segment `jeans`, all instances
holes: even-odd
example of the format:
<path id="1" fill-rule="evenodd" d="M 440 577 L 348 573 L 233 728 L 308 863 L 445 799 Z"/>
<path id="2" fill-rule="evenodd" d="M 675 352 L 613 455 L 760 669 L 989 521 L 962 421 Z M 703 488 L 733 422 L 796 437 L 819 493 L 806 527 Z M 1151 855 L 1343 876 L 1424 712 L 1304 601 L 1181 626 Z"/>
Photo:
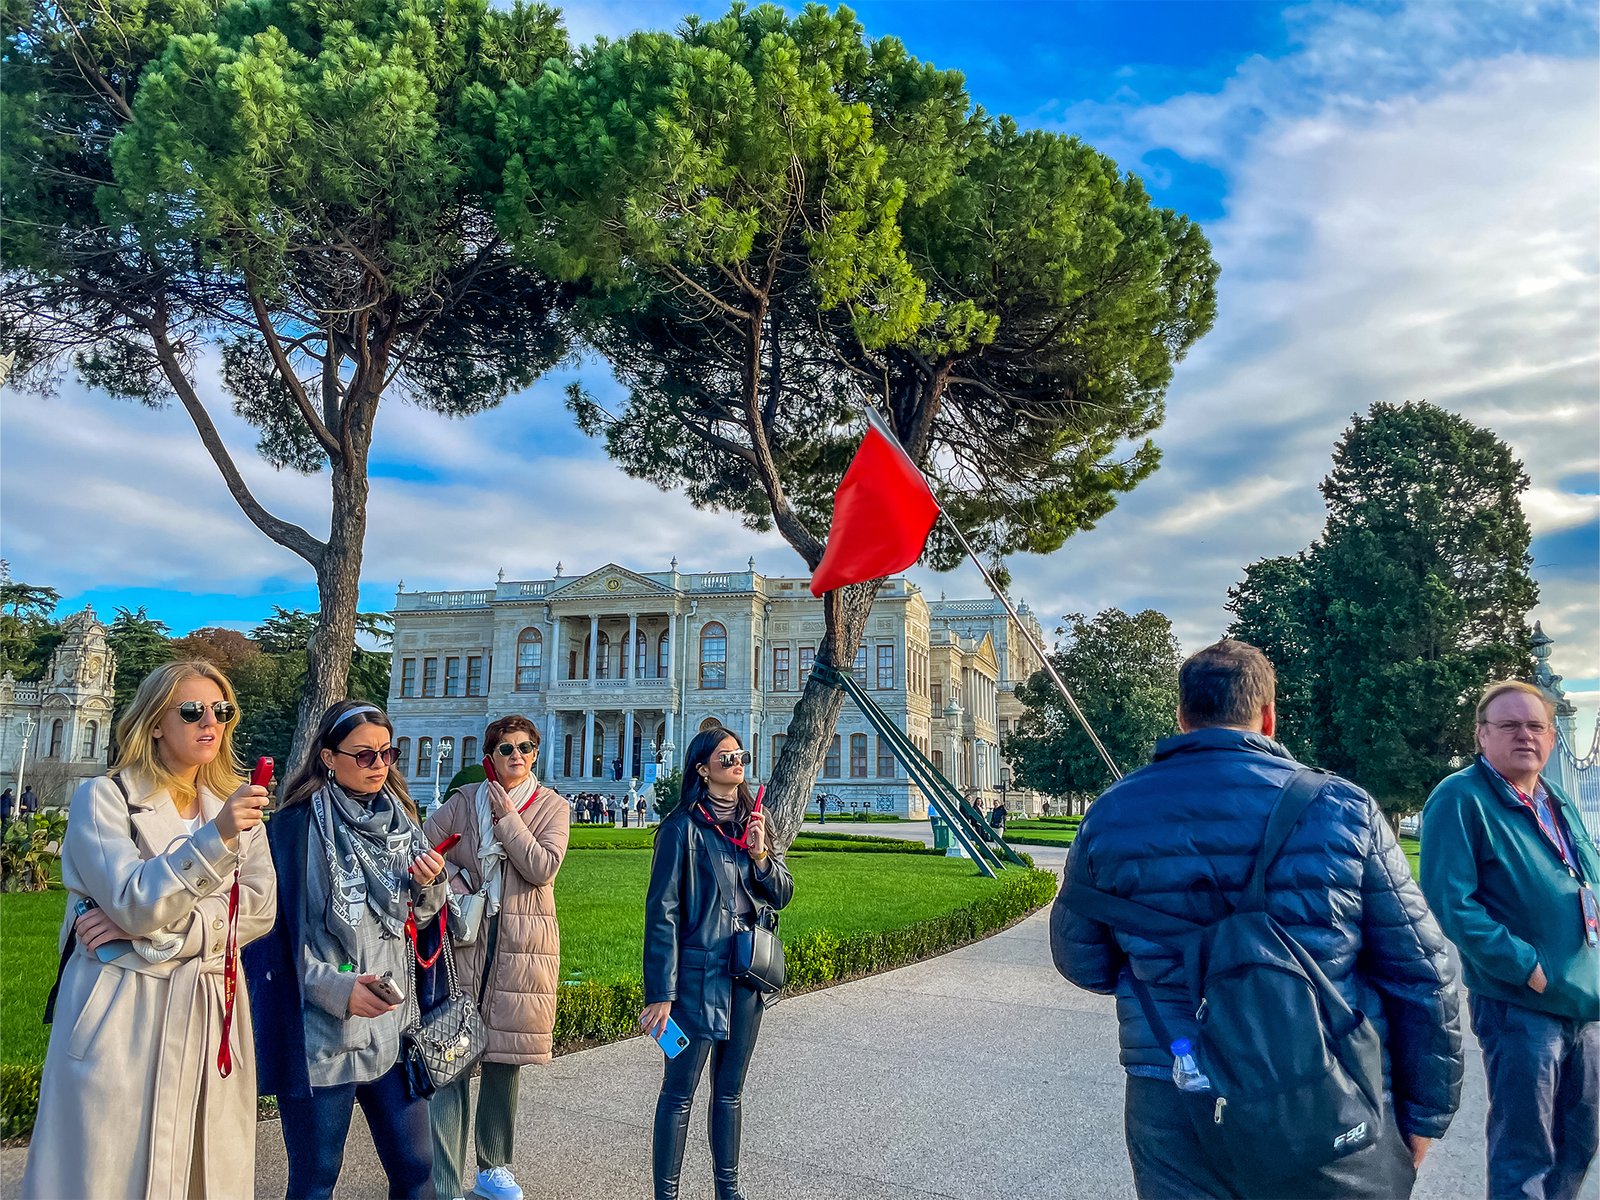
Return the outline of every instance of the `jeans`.
<path id="1" fill-rule="evenodd" d="M 310 1099 L 278 1098 L 289 1168 L 288 1200 L 330 1200 L 338 1181 L 354 1105 L 360 1103 L 389 1183 L 389 1195 L 396 1200 L 433 1200 L 434 1192 L 431 1182 L 431 1144 L 427 1101 L 411 1099 L 400 1063 L 379 1078 L 367 1083 L 313 1089 Z"/>
<path id="2" fill-rule="evenodd" d="M 1482 1047 L 1489 1097 L 1487 1126 L 1488 1194 L 1492 1199 L 1565 1200 L 1577 1196 L 1600 1141 L 1600 1022 L 1559 1017 L 1489 997 L 1469 995 L 1472 1025 Z"/>
<path id="3" fill-rule="evenodd" d="M 1399 1131 L 1390 1105 L 1385 1104 L 1385 1130 L 1374 1144 L 1303 1176 L 1266 1183 L 1241 1179 L 1211 1153 L 1197 1131 L 1188 1106 L 1194 1099 L 1181 1092 L 1170 1080 L 1128 1076 L 1125 1097 L 1125 1137 L 1139 1200 L 1189 1200 L 1200 1197 L 1232 1200 L 1259 1197 L 1263 1200 L 1357 1200 L 1407 1200 L 1416 1180 L 1410 1152 Z"/>
<path id="4" fill-rule="evenodd" d="M 656 1200 L 678 1200 L 680 1174 L 694 1092 L 709 1059 L 712 1071 L 709 1133 L 717 1200 L 736 1200 L 742 1120 L 742 1090 L 764 1010 L 760 992 L 737 982 L 733 983 L 730 1037 L 726 1040 L 696 1039 L 674 1058 L 665 1060 L 663 1083 L 655 1115 L 653 1143 L 654 1188 Z"/>

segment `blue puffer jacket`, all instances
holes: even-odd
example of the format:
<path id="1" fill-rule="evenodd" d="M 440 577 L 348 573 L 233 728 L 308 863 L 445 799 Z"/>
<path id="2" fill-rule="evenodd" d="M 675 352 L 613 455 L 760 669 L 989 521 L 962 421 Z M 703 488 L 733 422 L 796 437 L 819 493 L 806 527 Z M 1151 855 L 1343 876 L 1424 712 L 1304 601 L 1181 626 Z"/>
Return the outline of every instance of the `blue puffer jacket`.
<path id="1" fill-rule="evenodd" d="M 1455 961 L 1377 804 L 1357 786 L 1330 776 L 1267 873 L 1268 910 L 1310 952 L 1350 1004 L 1372 1020 L 1386 1046 L 1385 1071 L 1402 1133 L 1441 1137 L 1458 1106 L 1463 1069 Z M 1211 727 L 1161 741 L 1151 764 L 1126 777 L 1098 798 L 1084 819 L 1068 860 L 1068 878 L 1203 924 L 1219 918 L 1242 895 L 1278 791 L 1298 766 L 1281 746 L 1260 734 Z M 1052 950 L 1058 970 L 1080 988 L 1117 995 L 1122 1064 L 1132 1074 L 1163 1076 L 1171 1070 L 1172 1055 L 1155 1037 L 1126 976 L 1131 969 L 1148 987 L 1174 1037 L 1196 1034 L 1187 985 L 1177 954 L 1162 945 L 1113 930 L 1066 907 L 1058 897 L 1051 921 Z"/>

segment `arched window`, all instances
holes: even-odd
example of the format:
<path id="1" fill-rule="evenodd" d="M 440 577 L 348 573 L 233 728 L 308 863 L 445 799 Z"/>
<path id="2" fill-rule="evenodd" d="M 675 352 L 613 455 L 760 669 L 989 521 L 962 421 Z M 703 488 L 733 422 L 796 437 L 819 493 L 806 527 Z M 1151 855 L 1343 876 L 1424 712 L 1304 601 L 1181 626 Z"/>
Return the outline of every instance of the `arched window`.
<path id="1" fill-rule="evenodd" d="M 670 666 L 670 649 L 669 634 L 666 630 L 660 634 L 657 645 L 656 666 L 656 678 L 667 678 Z"/>
<path id="2" fill-rule="evenodd" d="M 472 766 L 478 763 L 480 757 L 478 747 L 478 738 L 474 736 L 468 736 L 463 739 L 461 757 L 463 768 Z"/>
<path id="3" fill-rule="evenodd" d="M 542 635 L 539 630 L 530 627 L 523 630 L 518 636 L 515 685 L 515 690 L 519 692 L 535 691 L 540 687 L 542 676 Z"/>
<path id="4" fill-rule="evenodd" d="M 708 690 L 726 688 L 727 642 L 726 630 L 722 624 L 712 621 L 702 627 L 700 638 L 700 688 Z"/>
<path id="5" fill-rule="evenodd" d="M 410 763 L 411 738 L 401 737 L 395 743 L 398 753 L 396 764 L 397 769 L 403 774 L 410 773 Z"/>
<path id="6" fill-rule="evenodd" d="M 453 739 L 446 738 L 441 740 L 440 747 L 442 756 L 438 768 L 440 778 L 447 781 L 455 773 L 454 759 L 455 743 Z"/>
<path id="7" fill-rule="evenodd" d="M 867 749 L 867 736 L 862 733 L 855 733 L 850 736 L 850 777 L 855 778 L 865 778 L 868 774 Z"/>
<path id="8" fill-rule="evenodd" d="M 601 778 L 608 774 L 605 770 L 605 756 L 606 738 L 603 724 L 597 720 L 594 724 L 594 737 L 591 749 L 590 777 Z"/>
<path id="9" fill-rule="evenodd" d="M 433 742 L 431 738 L 423 737 L 418 739 L 418 751 L 416 769 L 416 775 L 421 778 L 430 775 L 433 769 Z"/>
<path id="10" fill-rule="evenodd" d="M 825 758 L 823 773 L 824 777 L 831 778 L 839 778 L 841 773 L 841 737 L 836 734 L 832 739 Z"/>
<path id="11" fill-rule="evenodd" d="M 610 664 L 611 643 L 609 636 L 605 631 L 601 630 L 598 634 L 598 648 L 596 654 L 596 678 L 603 679 L 611 677 Z"/>
<path id="12" fill-rule="evenodd" d="M 63 722 L 58 719 L 52 723 L 49 741 L 49 747 L 47 757 L 54 758 L 59 758 L 62 752 L 64 729 Z"/>
<path id="13" fill-rule="evenodd" d="M 563 775 L 569 778 L 574 775 L 574 736 L 568 733 L 564 738 Z"/>
<path id="14" fill-rule="evenodd" d="M 638 631 L 636 635 L 635 658 L 631 673 L 636 678 L 642 678 L 647 677 L 648 669 L 648 638 L 644 632 Z"/>
<path id="15" fill-rule="evenodd" d="M 85 748 L 83 758 L 90 760 L 95 759 L 98 751 L 98 722 L 91 720 L 85 725 Z"/>

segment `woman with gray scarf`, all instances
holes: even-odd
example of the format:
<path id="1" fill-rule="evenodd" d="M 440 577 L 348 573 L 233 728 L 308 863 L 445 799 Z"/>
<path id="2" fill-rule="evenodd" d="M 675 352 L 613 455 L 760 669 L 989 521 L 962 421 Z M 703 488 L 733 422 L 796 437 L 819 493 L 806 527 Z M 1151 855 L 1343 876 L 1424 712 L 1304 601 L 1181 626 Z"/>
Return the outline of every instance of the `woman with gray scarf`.
<path id="1" fill-rule="evenodd" d="M 470 1114 L 467 1078 L 440 1089 L 430 1102 L 434 1147 L 434 1184 L 440 1200 L 454 1200 L 468 1190 L 485 1200 L 521 1200 L 522 1191 L 511 1168 L 520 1068 L 550 1061 L 560 972 L 560 941 L 553 886 L 568 844 L 570 811 L 567 801 L 534 777 L 541 737 L 526 716 L 508 715 L 490 723 L 483 736 L 491 779 L 456 790 L 426 823 L 428 842 L 438 845 L 455 833 L 463 836 L 447 853 L 460 978 L 478 1002 L 488 1034 L 475 1113 Z M 473 1115 L 476 1174 L 471 1175 L 468 1153 L 469 1115 Z"/>
<path id="2" fill-rule="evenodd" d="M 431 1161 L 427 1100 L 411 1097 L 406 1084 L 400 1037 L 415 986 L 414 945 L 406 930 L 409 916 L 421 924 L 436 917 L 445 903 L 444 860 L 425 843 L 403 777 L 394 767 L 393 728 L 383 711 L 370 704 L 346 699 L 330 708 L 319 725 L 313 757 L 287 785 L 282 808 L 268 824 L 268 838 L 280 880 L 277 924 L 245 957 L 252 1002 L 263 1015 L 256 1027 L 259 1089 L 277 1097 L 288 1158 L 290 1199 L 330 1197 L 338 1180 L 353 1105 L 360 1102 L 394 1197 L 431 1197 Z M 396 1004 L 385 996 L 386 977 L 406 999 Z"/>

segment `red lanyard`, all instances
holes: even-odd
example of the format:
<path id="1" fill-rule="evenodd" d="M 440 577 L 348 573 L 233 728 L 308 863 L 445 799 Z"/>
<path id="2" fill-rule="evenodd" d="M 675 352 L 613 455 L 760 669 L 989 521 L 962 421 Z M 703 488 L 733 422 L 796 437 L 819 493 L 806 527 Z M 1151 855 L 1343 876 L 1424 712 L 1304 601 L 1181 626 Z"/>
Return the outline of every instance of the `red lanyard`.
<path id="1" fill-rule="evenodd" d="M 732 845 L 747 852 L 749 848 L 748 837 L 748 824 L 738 837 L 728 834 L 702 801 L 696 805 L 704 817 L 720 835 Z"/>
<path id="2" fill-rule="evenodd" d="M 226 1079 L 233 1069 L 231 1046 L 231 1032 L 234 1018 L 237 987 L 238 959 L 238 915 L 240 895 L 240 868 L 236 865 L 229 900 L 224 979 L 225 1008 L 217 1064 L 219 1074 Z"/>
<path id="3" fill-rule="evenodd" d="M 423 970 L 432 969 L 442 952 L 444 938 L 447 934 L 446 923 L 446 909 L 442 907 L 439 913 L 440 943 L 432 955 L 426 959 L 421 956 L 417 943 L 418 935 L 414 906 L 408 913 L 405 929 L 413 948 L 413 953 L 417 963 Z"/>

